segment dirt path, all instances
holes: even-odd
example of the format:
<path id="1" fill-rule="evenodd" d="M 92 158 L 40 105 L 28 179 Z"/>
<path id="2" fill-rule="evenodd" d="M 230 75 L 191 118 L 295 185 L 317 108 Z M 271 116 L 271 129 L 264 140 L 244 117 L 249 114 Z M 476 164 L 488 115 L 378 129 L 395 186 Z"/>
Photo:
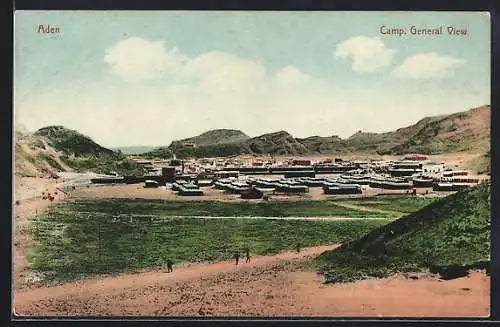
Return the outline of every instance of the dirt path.
<path id="1" fill-rule="evenodd" d="M 392 211 L 385 210 L 358 205 L 339 201 L 336 201 L 335 204 L 346 208 L 358 210 L 370 212 L 375 212 L 387 214 L 396 215 L 403 215 L 403 213 Z"/>
<path id="2" fill-rule="evenodd" d="M 241 263 L 237 266 L 232 262 L 199 265 L 174 269 L 173 273 L 154 271 L 136 274 L 92 279 L 58 286 L 19 291 L 14 294 L 16 313 L 22 315 L 51 315 L 55 316 L 80 315 L 192 316 L 373 316 L 442 317 L 480 317 L 489 315 L 490 278 L 476 271 L 467 277 L 446 281 L 431 277 L 420 276 L 415 280 L 400 276 L 377 280 L 367 280 L 354 283 L 327 285 L 321 284 L 321 277 L 308 266 L 308 260 L 322 252 L 333 248 L 332 245 L 305 249 L 301 253 L 287 252 L 278 255 L 253 258 L 251 263 Z"/>
<path id="3" fill-rule="evenodd" d="M 64 297 L 73 295 L 86 296 L 103 292 L 113 292 L 133 287 L 150 285 L 156 283 L 175 283 L 222 272 L 245 270 L 285 261 L 305 259 L 332 249 L 339 245 L 334 246 L 322 246 L 305 248 L 299 253 L 292 251 L 288 251 L 272 256 L 253 256 L 250 263 L 244 263 L 244 257 L 237 266 L 234 261 L 226 261 L 213 264 L 191 264 L 186 267 L 176 268 L 174 273 L 165 273 L 164 271 L 156 270 L 143 273 L 122 275 L 88 279 L 70 283 L 49 287 L 42 287 L 28 288 L 14 292 L 14 302 L 16 307 L 23 307 L 28 304 L 48 298 Z"/>
<path id="4" fill-rule="evenodd" d="M 258 219 L 281 220 L 318 220 L 329 221 L 352 220 L 373 220 L 390 219 L 390 217 L 359 217 L 337 216 L 208 216 L 190 215 L 188 216 L 178 215 L 145 214 L 131 213 L 125 214 L 113 214 L 112 217 L 138 217 L 160 219 L 178 218 L 191 219 Z M 61 210 L 58 212 L 69 214 L 82 214 L 111 216 L 109 212 L 93 211 L 67 211 Z"/>

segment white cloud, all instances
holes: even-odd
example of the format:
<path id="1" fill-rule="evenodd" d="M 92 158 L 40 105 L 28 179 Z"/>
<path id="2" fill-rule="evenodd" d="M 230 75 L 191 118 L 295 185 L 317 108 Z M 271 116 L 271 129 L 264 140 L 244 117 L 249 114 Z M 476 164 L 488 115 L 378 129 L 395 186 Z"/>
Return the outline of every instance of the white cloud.
<path id="1" fill-rule="evenodd" d="M 266 70 L 263 64 L 258 61 L 237 57 L 228 53 L 214 51 L 202 54 L 197 57 L 187 60 L 183 70 L 185 76 L 197 79 L 200 86 L 211 92 L 233 92 L 250 88 L 257 84 L 262 82 L 266 77 Z"/>
<path id="2" fill-rule="evenodd" d="M 153 78 L 157 78 L 168 72 L 175 71 L 182 63 L 184 59 L 182 55 L 180 55 L 176 49 L 170 51 L 166 51 L 163 41 L 151 41 L 137 37 L 131 37 L 118 42 L 105 50 L 104 60 L 110 67 L 113 72 L 121 76 L 128 78 L 138 78 L 142 79 Z"/>
<path id="3" fill-rule="evenodd" d="M 279 130 L 286 130 L 298 138 L 316 134 L 326 136 L 335 134 L 346 137 L 358 130 L 375 131 L 389 130 L 413 123 L 425 115 L 450 112 L 473 106 L 482 95 L 463 94 L 454 89 L 448 90 L 443 80 L 444 92 L 440 93 L 421 92 L 415 95 L 413 86 L 402 83 L 387 98 L 379 95 L 388 92 L 383 82 L 367 89 L 347 80 L 324 80 L 303 72 L 297 67 L 284 65 L 277 73 L 270 73 L 268 68 L 260 61 L 218 51 L 206 52 L 191 58 L 177 51 L 166 49 L 162 42 L 126 39 L 107 49 L 106 58 L 114 73 L 140 82 L 134 83 L 121 83 L 112 78 L 84 84 L 70 83 L 61 86 L 49 84 L 50 92 L 36 92 L 25 99 L 14 98 L 15 120 L 32 130 L 51 124 L 60 124 L 81 131 L 104 145 L 167 145 L 173 140 L 192 136 L 214 128 L 229 128 L 240 129 L 251 136 Z M 167 83 L 162 80 L 143 82 L 142 78 L 162 77 L 162 73 L 171 75 Z M 139 57 L 127 57 L 136 52 Z M 401 110 L 401 103 L 405 103 L 405 110 Z M 145 62 L 138 62 L 136 58 L 142 58 Z M 449 96 L 458 92 L 460 96 Z"/>
<path id="4" fill-rule="evenodd" d="M 463 65 L 467 61 L 464 59 L 456 58 L 449 56 L 442 56 L 435 53 L 420 53 L 412 56 L 408 58 L 398 67 L 393 72 L 393 76 L 416 79 L 439 78 L 447 76 L 453 69 Z"/>
<path id="5" fill-rule="evenodd" d="M 289 66 L 282 68 L 276 75 L 276 77 L 278 82 L 286 85 L 291 85 L 289 84 L 296 85 L 305 83 L 310 82 L 311 78 L 310 76 L 306 74 L 301 72 L 300 70 L 296 68 L 291 66 Z"/>
<path id="6" fill-rule="evenodd" d="M 372 72 L 380 68 L 385 67 L 390 65 L 395 54 L 396 50 L 387 48 L 383 42 L 377 37 L 372 38 L 364 36 L 357 36 L 348 39 L 337 44 L 334 54 L 335 58 L 347 59 L 348 57 L 352 57 L 353 61 L 351 68 L 358 73 Z"/>

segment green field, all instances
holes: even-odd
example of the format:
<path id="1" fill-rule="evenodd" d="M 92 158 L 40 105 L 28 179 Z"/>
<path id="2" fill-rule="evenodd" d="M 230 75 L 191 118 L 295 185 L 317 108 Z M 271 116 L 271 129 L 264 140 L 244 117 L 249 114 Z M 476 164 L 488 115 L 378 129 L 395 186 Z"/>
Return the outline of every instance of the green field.
<path id="1" fill-rule="evenodd" d="M 238 202 L 234 203 L 218 201 L 177 201 L 132 199 L 107 199 L 105 200 L 94 200 L 73 202 L 59 206 L 59 210 L 65 210 L 69 212 L 99 212 L 113 214 L 142 214 L 164 216 L 213 216 L 246 217 L 250 216 L 259 217 L 306 217 L 335 216 L 359 218 L 367 217 L 374 218 L 395 218 L 393 214 L 385 213 L 371 212 L 346 208 L 335 204 L 335 201 L 275 201 L 255 203 L 247 202 Z"/>
<path id="2" fill-rule="evenodd" d="M 92 275 L 131 271 L 162 266 L 168 258 L 177 264 L 183 262 L 217 261 L 231 259 L 234 251 L 241 251 L 247 246 L 251 249 L 251 253 L 260 255 L 277 253 L 286 249 L 294 249 L 298 242 L 302 247 L 343 242 L 367 233 L 371 230 L 391 221 L 387 219 L 364 220 L 322 221 L 287 220 L 244 218 L 224 219 L 208 218 L 154 218 L 130 215 L 118 217 L 112 214 L 90 214 L 62 211 L 56 209 L 37 217 L 32 224 L 35 247 L 29 261 L 29 268 L 47 273 L 46 282 L 54 282 L 72 280 Z"/>
<path id="3" fill-rule="evenodd" d="M 176 201 L 133 199 L 106 199 L 93 201 L 84 200 L 62 204 L 34 218 L 31 225 L 34 243 L 34 247 L 29 258 L 29 269 L 46 273 L 45 282 L 56 282 L 72 280 L 94 275 L 136 271 L 149 268 L 162 267 L 169 258 L 176 264 L 188 262 L 213 262 L 231 259 L 235 251 L 243 252 L 244 247 L 249 247 L 253 255 L 274 254 L 287 249 L 294 249 L 298 243 L 303 247 L 347 242 L 361 237 L 378 228 L 391 222 L 395 217 L 394 213 L 369 212 L 335 205 L 337 200 L 327 201 L 264 202 L 260 203 L 209 201 Z M 394 209 L 397 205 L 399 212 L 421 207 L 429 199 L 414 198 L 377 198 L 368 199 L 350 199 L 363 206 Z M 358 218 L 379 218 L 332 221 L 328 220 L 288 220 L 253 218 L 243 217 L 308 217 L 335 216 Z M 194 216 L 229 217 L 235 218 L 198 218 Z"/>

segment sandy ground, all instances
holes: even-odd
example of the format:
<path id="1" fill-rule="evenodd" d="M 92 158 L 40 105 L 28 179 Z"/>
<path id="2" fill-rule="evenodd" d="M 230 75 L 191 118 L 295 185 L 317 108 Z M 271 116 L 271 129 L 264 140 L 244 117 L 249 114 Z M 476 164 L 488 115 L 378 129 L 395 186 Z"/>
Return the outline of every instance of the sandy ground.
<path id="1" fill-rule="evenodd" d="M 164 187 L 152 188 L 145 188 L 143 183 L 137 184 L 122 184 L 93 186 L 86 188 L 77 188 L 75 191 L 71 191 L 71 197 L 86 199 L 113 198 L 132 198 L 159 199 L 183 201 L 203 201 L 210 200 L 233 201 L 258 202 L 262 202 L 262 199 L 246 200 L 241 198 L 239 195 L 230 193 L 210 187 L 206 187 L 200 188 L 204 191 L 204 196 L 180 196 L 175 192 Z M 291 200 L 289 201 L 310 200 L 321 200 L 356 197 L 367 197 L 384 194 L 401 195 L 409 194 L 404 190 L 366 189 L 363 194 L 349 195 L 324 195 L 322 187 L 310 187 L 308 192 L 304 194 L 291 195 L 277 194 L 270 193 L 270 200 L 282 201 Z M 430 188 L 421 188 L 417 190 L 417 194 L 425 194 L 427 190 L 433 190 Z M 448 194 L 445 192 L 433 193 L 432 196 L 442 196 Z"/>
<path id="2" fill-rule="evenodd" d="M 489 278 L 480 272 L 473 272 L 467 277 L 447 281 L 443 281 L 431 276 L 420 275 L 416 280 L 401 276 L 384 279 L 375 279 L 346 284 L 326 285 L 322 283 L 322 278 L 308 267 L 308 261 L 314 256 L 334 247 L 323 246 L 304 249 L 301 253 L 285 252 L 274 256 L 254 257 L 250 263 L 240 262 L 239 266 L 232 262 L 226 262 L 178 268 L 174 266 L 174 272 L 154 271 L 136 274 L 99 278 L 51 287 L 42 287 L 20 291 L 14 295 L 15 312 L 19 315 L 42 316 L 100 315 L 167 316 L 373 316 L 440 317 L 481 317 L 489 315 Z"/>

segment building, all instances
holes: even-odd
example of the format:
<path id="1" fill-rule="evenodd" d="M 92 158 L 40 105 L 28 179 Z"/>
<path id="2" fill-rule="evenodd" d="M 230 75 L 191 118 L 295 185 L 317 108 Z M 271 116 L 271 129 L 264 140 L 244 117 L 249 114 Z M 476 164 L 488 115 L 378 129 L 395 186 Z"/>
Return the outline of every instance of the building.
<path id="1" fill-rule="evenodd" d="M 295 166 L 310 166 L 311 164 L 311 160 L 305 159 L 296 159 L 292 160 L 292 165 Z"/>
<path id="2" fill-rule="evenodd" d="M 227 171 L 221 170 L 223 171 L 218 171 L 214 172 L 214 176 L 217 178 L 222 179 L 233 177 L 239 178 L 239 172 L 237 171 Z"/>
<path id="3" fill-rule="evenodd" d="M 422 165 L 422 173 L 425 174 L 440 174 L 444 172 L 445 166 L 443 163 L 427 162 Z"/>
<path id="4" fill-rule="evenodd" d="M 159 187 L 159 183 L 157 181 L 151 180 L 145 180 L 145 184 L 144 187 L 147 188 L 155 188 Z"/>
<path id="5" fill-rule="evenodd" d="M 418 154 L 412 154 L 405 156 L 406 161 L 407 160 L 416 161 L 423 161 L 427 160 L 428 157 L 424 155 Z"/>

